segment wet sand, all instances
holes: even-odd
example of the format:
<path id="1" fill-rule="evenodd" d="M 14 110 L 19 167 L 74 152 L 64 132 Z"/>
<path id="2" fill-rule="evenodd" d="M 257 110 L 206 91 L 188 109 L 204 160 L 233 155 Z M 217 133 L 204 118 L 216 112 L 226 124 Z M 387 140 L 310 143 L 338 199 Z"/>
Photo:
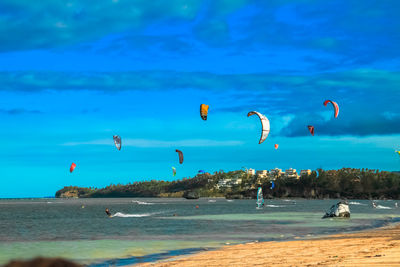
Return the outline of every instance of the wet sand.
<path id="1" fill-rule="evenodd" d="M 159 267 L 164 266 L 219 266 L 318 266 L 322 265 L 329 266 L 400 266 L 400 224 L 396 225 L 357 233 L 328 236 L 315 239 L 289 241 L 281 242 L 272 242 L 250 243 L 237 245 L 227 246 L 214 251 L 203 252 L 189 256 L 180 256 L 153 263 L 138 264 L 134 266 L 155 266 Z"/>

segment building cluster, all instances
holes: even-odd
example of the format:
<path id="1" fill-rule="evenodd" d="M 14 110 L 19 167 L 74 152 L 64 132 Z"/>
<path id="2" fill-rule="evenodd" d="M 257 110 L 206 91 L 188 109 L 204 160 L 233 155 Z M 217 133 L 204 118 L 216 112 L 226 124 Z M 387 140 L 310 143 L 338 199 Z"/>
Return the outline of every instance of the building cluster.
<path id="1" fill-rule="evenodd" d="M 239 185 L 242 183 L 242 178 L 238 175 L 236 175 L 230 179 L 223 179 L 219 180 L 216 186 L 217 189 L 224 188 L 231 188 L 232 186 Z"/>
<path id="2" fill-rule="evenodd" d="M 298 174 L 296 169 L 291 168 L 284 171 L 278 168 L 276 168 L 269 171 L 267 170 L 258 170 L 250 169 L 246 170 L 248 177 L 255 177 L 260 184 L 264 180 L 274 180 L 278 178 L 289 179 L 298 179 L 302 176 L 306 176 L 311 175 L 312 171 L 309 169 L 305 170 L 301 170 L 299 174 Z M 242 175 L 237 175 L 229 179 L 223 179 L 219 180 L 216 186 L 217 189 L 224 188 L 230 188 L 233 186 L 242 184 Z"/>
<path id="3" fill-rule="evenodd" d="M 250 169 L 247 171 L 248 175 L 256 176 L 258 178 L 263 178 L 271 180 L 275 180 L 277 178 L 295 179 L 299 179 L 302 175 L 303 176 L 311 175 L 312 171 L 309 169 L 305 170 L 301 170 L 299 174 L 298 174 L 296 169 L 290 168 L 284 171 L 281 170 L 283 169 L 276 168 L 269 171 L 267 170 L 261 170 L 255 171 L 254 169 Z"/>

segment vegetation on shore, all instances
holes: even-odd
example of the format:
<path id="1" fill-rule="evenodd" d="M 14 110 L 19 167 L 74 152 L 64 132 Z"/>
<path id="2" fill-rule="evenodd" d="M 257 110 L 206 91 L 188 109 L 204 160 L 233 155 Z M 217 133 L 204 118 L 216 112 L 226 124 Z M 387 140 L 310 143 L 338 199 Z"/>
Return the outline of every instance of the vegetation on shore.
<path id="1" fill-rule="evenodd" d="M 71 197 L 90 198 L 113 197 L 184 197 L 194 193 L 201 197 L 251 198 L 255 198 L 257 187 L 261 185 L 265 198 L 281 197 L 324 198 L 372 199 L 381 198 L 400 199 L 400 173 L 375 170 L 344 168 L 338 170 L 326 170 L 318 169 L 318 174 L 315 170 L 309 175 L 304 175 L 298 179 L 278 177 L 266 178 L 261 178 L 256 175 L 250 175 L 242 170 L 229 172 L 218 171 L 213 174 L 199 174 L 192 178 L 185 178 L 173 181 L 161 181 L 155 180 L 130 183 L 126 185 L 111 185 L 104 188 L 85 188 L 74 186 L 68 186 L 56 192 L 56 197 Z M 218 182 L 222 180 L 239 181 L 238 184 L 231 183 L 230 187 L 218 187 Z M 270 179 L 274 179 L 275 187 L 270 190 L 271 184 Z"/>

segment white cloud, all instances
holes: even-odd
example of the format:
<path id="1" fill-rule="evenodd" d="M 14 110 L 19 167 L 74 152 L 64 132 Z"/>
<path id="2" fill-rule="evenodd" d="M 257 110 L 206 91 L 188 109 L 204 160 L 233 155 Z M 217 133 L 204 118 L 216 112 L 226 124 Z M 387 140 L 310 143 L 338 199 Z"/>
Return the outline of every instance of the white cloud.
<path id="1" fill-rule="evenodd" d="M 145 148 L 156 147 L 208 147 L 231 146 L 236 146 L 244 144 L 242 141 L 234 140 L 227 140 L 219 141 L 221 140 L 198 139 L 192 139 L 172 141 L 163 140 L 141 139 L 122 139 L 122 146 L 137 147 Z M 108 139 L 99 139 L 97 140 L 84 141 L 72 142 L 68 142 L 60 145 L 67 146 L 92 145 L 113 145 L 113 141 Z"/>

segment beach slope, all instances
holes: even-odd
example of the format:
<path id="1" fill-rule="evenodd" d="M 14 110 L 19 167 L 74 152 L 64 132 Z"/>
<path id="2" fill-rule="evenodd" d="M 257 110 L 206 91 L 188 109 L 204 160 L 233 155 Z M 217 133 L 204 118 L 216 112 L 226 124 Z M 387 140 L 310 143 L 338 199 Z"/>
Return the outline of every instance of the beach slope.
<path id="1" fill-rule="evenodd" d="M 300 240 L 281 242 L 270 242 L 252 243 L 229 246 L 224 247 L 218 250 L 199 253 L 191 256 L 184 256 L 171 258 L 160 262 L 142 264 L 139 266 L 155 266 L 159 267 L 164 266 L 315 266 L 319 265 L 334 266 L 400 266 L 400 225 L 396 225 L 357 233 L 336 235 L 310 240 Z"/>

